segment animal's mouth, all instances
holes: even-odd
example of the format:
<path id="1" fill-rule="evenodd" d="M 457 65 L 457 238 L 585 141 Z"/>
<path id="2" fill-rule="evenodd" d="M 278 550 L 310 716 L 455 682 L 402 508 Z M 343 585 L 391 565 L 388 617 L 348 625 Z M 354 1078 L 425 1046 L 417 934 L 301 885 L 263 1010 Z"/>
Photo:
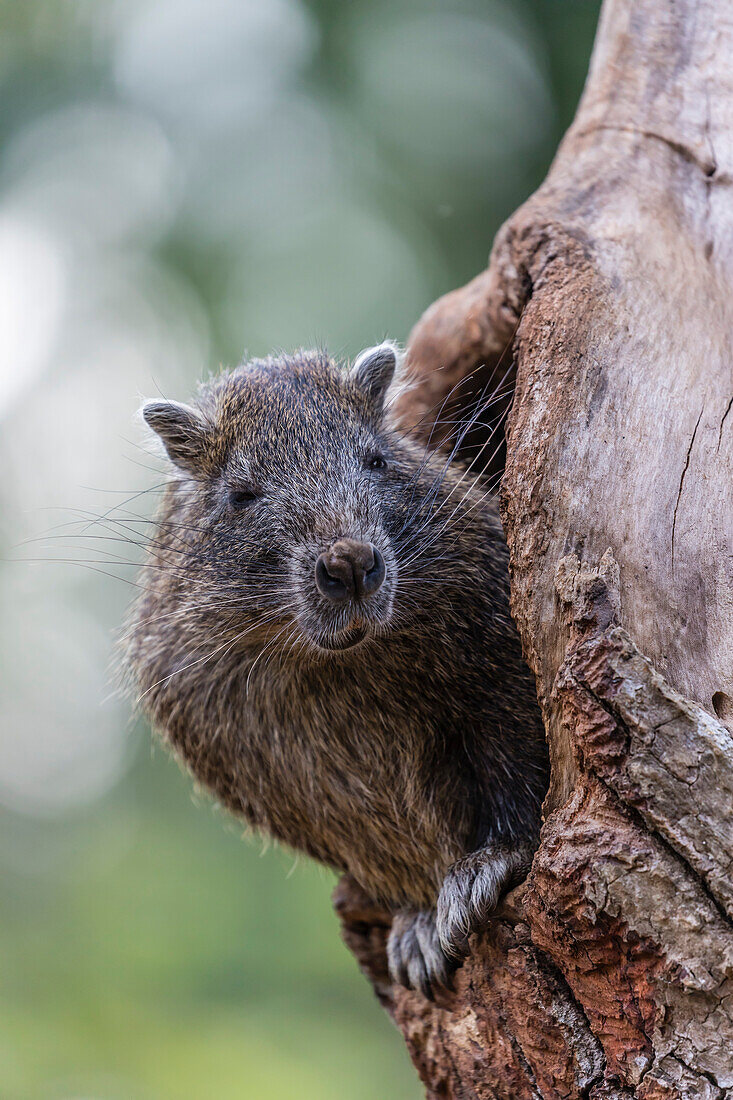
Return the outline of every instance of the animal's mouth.
<path id="1" fill-rule="evenodd" d="M 313 640 L 318 647 L 329 652 L 344 651 L 353 648 L 364 640 L 368 633 L 368 627 L 364 624 L 359 624 L 353 626 L 333 637 L 327 636 L 323 636 Z"/>

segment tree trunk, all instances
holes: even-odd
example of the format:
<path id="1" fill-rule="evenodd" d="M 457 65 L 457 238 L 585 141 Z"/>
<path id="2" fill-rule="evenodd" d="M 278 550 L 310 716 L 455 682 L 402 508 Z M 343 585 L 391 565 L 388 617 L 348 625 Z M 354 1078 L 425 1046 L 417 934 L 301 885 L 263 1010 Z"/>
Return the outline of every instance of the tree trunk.
<path id="1" fill-rule="evenodd" d="M 473 945 L 452 991 L 435 1003 L 389 984 L 383 952 L 390 916 L 375 910 L 347 880 L 336 891 L 345 937 L 401 1031 L 430 1097 L 565 1098 L 637 1097 L 644 1100 L 733 1097 L 733 116 L 733 4 L 726 0 L 606 0 L 583 100 L 543 186 L 499 232 L 487 272 L 431 306 L 413 332 L 408 349 L 417 384 L 401 401 L 402 423 L 427 430 L 441 400 L 469 375 L 474 394 L 506 350 L 516 383 L 508 424 L 502 508 L 511 555 L 513 610 L 536 681 L 551 748 L 552 774 L 541 844 L 529 876 Z"/>

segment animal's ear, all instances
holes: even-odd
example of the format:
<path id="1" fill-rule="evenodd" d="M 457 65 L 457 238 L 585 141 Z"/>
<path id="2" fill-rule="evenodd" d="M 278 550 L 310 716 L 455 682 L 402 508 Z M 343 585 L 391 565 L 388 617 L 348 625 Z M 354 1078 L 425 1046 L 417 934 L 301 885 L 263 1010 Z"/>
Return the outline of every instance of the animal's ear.
<path id="1" fill-rule="evenodd" d="M 208 431 L 207 424 L 199 412 L 186 404 L 166 401 L 150 401 L 143 406 L 141 412 L 146 423 L 160 438 L 171 461 L 178 467 L 190 473 L 200 472 L 204 459 L 204 454 Z"/>
<path id="2" fill-rule="evenodd" d="M 394 376 L 398 361 L 398 352 L 396 346 L 390 342 L 386 342 L 379 345 L 366 349 L 359 354 L 352 367 L 352 377 L 356 384 L 367 393 L 373 404 L 381 411 L 386 394 Z"/>

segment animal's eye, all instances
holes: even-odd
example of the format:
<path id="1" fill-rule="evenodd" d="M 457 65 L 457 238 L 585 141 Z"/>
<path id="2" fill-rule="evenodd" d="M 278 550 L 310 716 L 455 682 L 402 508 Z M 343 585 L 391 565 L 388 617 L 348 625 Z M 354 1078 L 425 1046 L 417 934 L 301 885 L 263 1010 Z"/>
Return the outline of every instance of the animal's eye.
<path id="1" fill-rule="evenodd" d="M 259 495 L 255 490 L 251 489 L 242 488 L 231 490 L 228 495 L 228 499 L 231 506 L 237 509 L 244 508 L 256 500 Z"/>
<path id="2" fill-rule="evenodd" d="M 378 453 L 372 453 L 365 458 L 364 463 L 364 467 L 369 470 L 373 470 L 384 469 L 387 465 L 386 460 L 382 454 Z"/>

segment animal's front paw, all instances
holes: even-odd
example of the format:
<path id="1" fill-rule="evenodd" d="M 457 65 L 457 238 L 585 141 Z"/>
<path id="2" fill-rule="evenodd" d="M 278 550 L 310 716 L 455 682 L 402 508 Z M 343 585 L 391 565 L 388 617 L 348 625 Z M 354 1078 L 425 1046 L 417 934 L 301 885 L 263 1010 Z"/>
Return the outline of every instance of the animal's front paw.
<path id="1" fill-rule="evenodd" d="M 483 927 L 496 906 L 503 891 L 515 877 L 520 868 L 527 865 L 526 856 L 522 853 L 492 846 L 488 846 L 471 853 L 454 864 L 446 875 L 438 898 L 436 924 L 442 950 L 449 958 L 460 960 L 468 954 L 468 937 Z"/>
<path id="2" fill-rule="evenodd" d="M 434 913 L 426 911 L 404 910 L 395 913 L 387 945 L 389 969 L 393 981 L 409 988 L 420 990 L 428 999 L 433 999 L 436 986 L 450 987 L 451 976 L 454 966 L 446 957 L 441 947 L 436 927 Z"/>

